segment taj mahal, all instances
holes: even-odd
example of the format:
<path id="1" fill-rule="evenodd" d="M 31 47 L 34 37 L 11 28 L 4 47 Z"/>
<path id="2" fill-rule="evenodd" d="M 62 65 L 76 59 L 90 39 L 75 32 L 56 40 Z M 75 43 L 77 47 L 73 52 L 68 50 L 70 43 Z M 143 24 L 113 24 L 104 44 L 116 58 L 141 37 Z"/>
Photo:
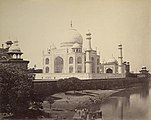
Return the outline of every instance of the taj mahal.
<path id="1" fill-rule="evenodd" d="M 90 31 L 86 33 L 85 39 L 82 36 L 75 28 L 74 29 L 71 22 L 70 28 L 65 32 L 66 36 L 62 42 L 60 43 L 60 47 L 57 48 L 54 44 L 46 51 L 48 52 L 43 53 L 43 73 L 37 73 L 36 76 L 36 80 L 40 79 L 49 80 L 47 79 L 54 80 L 61 79 L 63 78 L 76 77 L 80 79 L 95 79 L 116 78 L 121 78 L 126 77 L 126 72 L 129 72 L 129 63 L 123 61 L 122 51 L 122 47 L 121 43 L 118 47 L 119 51 L 119 63 L 114 57 L 105 63 L 100 63 L 100 56 L 91 46 L 91 41 L 92 39 Z M 83 49 L 83 40 L 85 40 L 88 44 L 86 49 Z"/>

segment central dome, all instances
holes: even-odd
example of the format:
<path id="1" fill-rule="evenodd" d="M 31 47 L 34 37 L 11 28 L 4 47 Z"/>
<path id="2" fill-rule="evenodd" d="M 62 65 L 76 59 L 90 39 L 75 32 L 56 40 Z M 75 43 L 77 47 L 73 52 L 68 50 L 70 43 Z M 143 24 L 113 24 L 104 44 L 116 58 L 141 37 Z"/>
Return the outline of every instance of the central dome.
<path id="1" fill-rule="evenodd" d="M 61 43 L 61 47 L 71 47 L 76 43 L 78 43 L 81 47 L 83 43 L 83 39 L 81 35 L 76 29 L 71 28 L 66 31 L 65 32 L 63 35 L 63 42 Z"/>

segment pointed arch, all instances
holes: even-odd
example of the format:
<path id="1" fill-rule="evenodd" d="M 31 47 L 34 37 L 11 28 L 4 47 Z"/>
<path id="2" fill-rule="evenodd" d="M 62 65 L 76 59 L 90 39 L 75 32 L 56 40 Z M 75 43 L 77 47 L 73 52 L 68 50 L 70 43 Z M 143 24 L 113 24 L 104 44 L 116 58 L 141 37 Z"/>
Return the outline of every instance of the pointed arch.
<path id="1" fill-rule="evenodd" d="M 69 60 L 69 64 L 73 64 L 73 57 L 70 57 Z"/>
<path id="2" fill-rule="evenodd" d="M 107 68 L 109 69 L 106 69 L 106 73 L 113 73 L 113 70 L 111 68 Z"/>
<path id="3" fill-rule="evenodd" d="M 49 64 L 49 58 L 46 58 L 45 60 L 45 64 Z"/>
<path id="4" fill-rule="evenodd" d="M 49 73 L 49 67 L 46 67 L 45 69 L 45 73 Z"/>
<path id="5" fill-rule="evenodd" d="M 62 73 L 63 71 L 63 66 L 64 62 L 62 57 L 59 56 L 55 58 L 54 63 L 54 73 Z"/>
<path id="6" fill-rule="evenodd" d="M 82 73 L 82 67 L 83 66 L 79 65 L 77 67 L 77 73 Z"/>
<path id="7" fill-rule="evenodd" d="M 82 58 L 80 57 L 77 58 L 77 63 L 80 64 L 82 63 Z"/>

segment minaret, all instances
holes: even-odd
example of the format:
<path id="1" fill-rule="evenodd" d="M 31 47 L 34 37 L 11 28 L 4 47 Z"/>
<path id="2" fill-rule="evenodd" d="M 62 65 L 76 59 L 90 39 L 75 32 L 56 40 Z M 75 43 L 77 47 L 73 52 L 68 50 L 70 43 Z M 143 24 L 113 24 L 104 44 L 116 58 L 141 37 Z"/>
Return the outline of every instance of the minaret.
<path id="1" fill-rule="evenodd" d="M 92 73 L 92 66 L 91 53 L 92 48 L 91 47 L 91 33 L 89 32 L 87 33 L 86 34 L 86 40 L 88 40 L 88 46 L 86 52 L 85 50 L 86 54 L 86 73 Z"/>
<path id="2" fill-rule="evenodd" d="M 91 33 L 89 32 L 87 33 L 86 34 L 86 38 L 88 41 L 88 46 L 87 50 L 91 50 L 92 49 L 91 46 Z"/>
<path id="3" fill-rule="evenodd" d="M 119 46 L 118 44 L 119 54 L 119 58 L 118 56 L 119 60 L 119 68 L 118 72 L 122 74 L 123 72 L 123 61 L 122 48 L 122 44 L 120 44 Z"/>

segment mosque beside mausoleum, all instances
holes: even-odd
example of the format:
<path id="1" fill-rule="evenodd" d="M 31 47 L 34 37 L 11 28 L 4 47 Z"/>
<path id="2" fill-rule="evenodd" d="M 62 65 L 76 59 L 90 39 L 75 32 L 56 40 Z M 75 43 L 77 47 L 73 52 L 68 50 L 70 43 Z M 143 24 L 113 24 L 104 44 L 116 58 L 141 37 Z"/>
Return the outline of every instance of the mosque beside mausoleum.
<path id="1" fill-rule="evenodd" d="M 53 44 L 47 51 L 43 53 L 43 56 L 42 69 L 36 69 L 36 67 L 32 68 L 28 68 L 28 65 L 29 61 L 22 58 L 23 53 L 20 48 L 18 40 L 13 41 L 9 40 L 4 43 L 0 49 L 0 64 L 13 65 L 14 65 L 24 70 L 28 70 L 29 72 L 34 74 L 35 80 L 36 81 L 56 81 L 60 79 L 75 77 L 81 79 L 81 80 L 98 79 L 122 78 L 131 77 L 146 77 L 150 76 L 149 72 L 146 67 L 142 67 L 142 68 L 139 73 L 130 73 L 130 66 L 129 62 L 123 61 L 122 48 L 122 44 L 118 45 L 119 53 L 119 55 L 118 60 L 113 57 L 106 62 L 100 63 L 100 54 L 98 54 L 97 50 L 94 50 L 91 45 L 91 33 L 89 32 L 86 33 L 85 39 L 83 39 L 82 35 L 74 28 L 73 28 L 71 23 L 70 29 L 66 30 L 65 35 L 63 40 L 58 48 Z M 83 46 L 83 41 L 87 42 L 87 47 L 86 50 Z"/>
<path id="2" fill-rule="evenodd" d="M 74 28 L 73 29 L 72 24 L 71 24 L 70 28 L 66 31 L 65 36 L 61 43 L 60 42 L 60 47 L 57 48 L 54 44 L 46 51 L 48 52 L 43 53 L 43 73 L 36 73 L 35 78 L 37 80 L 42 80 L 40 79 L 47 80 L 56 80 L 65 78 L 76 77 L 80 79 L 96 79 L 117 78 L 122 78 L 126 77 L 127 72 L 129 72 L 129 67 L 130 67 L 128 62 L 123 62 L 122 49 L 122 45 L 119 45 L 119 63 L 114 57 L 105 63 L 100 63 L 100 55 L 96 53 L 98 52 L 92 48 L 91 43 L 92 38 L 91 37 L 91 33 L 87 31 L 85 39 L 83 39 L 82 35 Z M 88 44 L 86 49 L 83 48 L 83 41 L 85 40 Z"/>

